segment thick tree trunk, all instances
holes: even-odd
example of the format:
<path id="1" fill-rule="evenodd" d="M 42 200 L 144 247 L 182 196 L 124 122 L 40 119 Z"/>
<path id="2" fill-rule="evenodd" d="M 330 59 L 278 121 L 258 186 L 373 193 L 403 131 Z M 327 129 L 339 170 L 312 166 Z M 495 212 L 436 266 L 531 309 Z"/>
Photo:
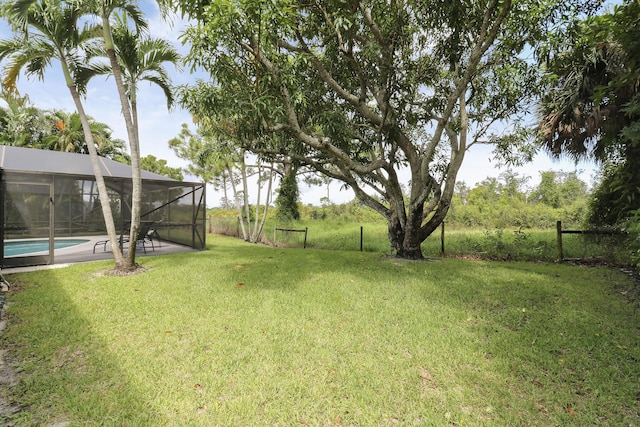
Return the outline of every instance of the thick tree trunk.
<path id="1" fill-rule="evenodd" d="M 413 260 L 423 260 L 424 258 L 419 243 L 418 246 L 410 244 L 406 246 L 408 247 L 404 247 L 397 252 L 397 257 L 399 258 Z"/>
<path id="2" fill-rule="evenodd" d="M 422 237 L 421 229 L 423 213 L 423 205 L 419 204 L 415 209 L 409 210 L 405 227 L 403 246 L 399 255 L 403 258 L 412 259 L 424 259 L 421 248 L 421 244 L 424 239 Z"/>
<path id="3" fill-rule="evenodd" d="M 395 251 L 398 258 L 416 260 L 420 260 L 424 259 L 421 248 L 422 242 L 420 228 L 422 211 L 420 209 L 415 212 L 409 212 L 404 225 L 396 213 L 394 213 L 387 217 L 388 223 L 388 236 L 392 247 Z"/>

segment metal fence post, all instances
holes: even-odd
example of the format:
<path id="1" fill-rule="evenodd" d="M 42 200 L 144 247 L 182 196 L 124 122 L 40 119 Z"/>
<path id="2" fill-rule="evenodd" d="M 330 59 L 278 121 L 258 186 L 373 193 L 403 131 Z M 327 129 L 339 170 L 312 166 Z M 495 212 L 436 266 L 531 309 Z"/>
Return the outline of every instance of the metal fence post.
<path id="1" fill-rule="evenodd" d="M 557 221 L 556 227 L 557 229 L 557 236 L 558 256 L 558 262 L 562 262 L 564 257 L 563 258 L 563 253 L 562 232 L 562 225 L 561 221 Z"/>

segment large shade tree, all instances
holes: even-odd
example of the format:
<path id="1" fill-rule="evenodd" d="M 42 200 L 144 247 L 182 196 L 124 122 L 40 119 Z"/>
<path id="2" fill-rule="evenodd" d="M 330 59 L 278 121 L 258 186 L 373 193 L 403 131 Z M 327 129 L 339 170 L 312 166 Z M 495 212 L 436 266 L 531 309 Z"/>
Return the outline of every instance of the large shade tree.
<path id="1" fill-rule="evenodd" d="M 480 143 L 496 143 L 503 155 L 524 136 L 518 126 L 495 126 L 521 112 L 526 112 L 528 96 L 536 90 L 537 73 L 526 55 L 552 22 L 589 5 L 583 1 L 486 0 L 482 1 L 327 1 L 306 2 L 291 0 L 217 0 L 193 14 L 200 21 L 186 32 L 185 38 L 192 43 L 191 62 L 211 72 L 211 81 L 198 83 L 187 92 L 181 102 L 196 115 L 211 117 L 211 123 L 224 123 L 223 129 L 235 129 L 237 139 L 254 153 L 273 156 L 284 155 L 352 188 L 359 199 L 387 219 L 389 240 L 400 258 L 422 259 L 421 243 L 440 225 L 449 209 L 458 171 L 470 146 Z M 288 138 L 270 139 L 263 136 L 272 133 L 286 133 Z M 402 186 L 409 182 L 406 198 Z M 227 126 L 229 119 L 237 125 Z"/>

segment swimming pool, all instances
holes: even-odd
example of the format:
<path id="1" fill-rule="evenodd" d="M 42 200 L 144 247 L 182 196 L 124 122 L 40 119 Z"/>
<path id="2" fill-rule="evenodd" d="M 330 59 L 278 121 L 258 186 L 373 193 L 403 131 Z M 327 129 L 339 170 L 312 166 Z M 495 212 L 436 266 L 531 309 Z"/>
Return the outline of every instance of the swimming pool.
<path id="1" fill-rule="evenodd" d="M 49 252 L 49 239 L 36 239 L 34 240 L 6 241 L 4 243 L 4 256 L 7 257 L 27 255 L 42 252 Z M 56 239 L 54 242 L 54 248 L 59 249 L 66 248 L 88 242 L 90 241 L 87 239 Z"/>

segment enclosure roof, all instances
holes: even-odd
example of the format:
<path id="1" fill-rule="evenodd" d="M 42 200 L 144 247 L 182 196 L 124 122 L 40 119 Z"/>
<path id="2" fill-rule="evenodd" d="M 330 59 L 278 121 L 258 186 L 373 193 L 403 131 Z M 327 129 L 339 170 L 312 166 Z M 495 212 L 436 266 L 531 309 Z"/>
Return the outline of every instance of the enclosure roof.
<path id="1" fill-rule="evenodd" d="M 7 171 L 33 173 L 43 173 L 84 176 L 95 176 L 89 155 L 10 146 L 0 146 L 0 169 Z M 117 162 L 100 156 L 99 160 L 104 178 L 132 178 L 131 166 Z M 143 170 L 140 177 L 144 180 L 179 182 L 170 178 Z"/>

